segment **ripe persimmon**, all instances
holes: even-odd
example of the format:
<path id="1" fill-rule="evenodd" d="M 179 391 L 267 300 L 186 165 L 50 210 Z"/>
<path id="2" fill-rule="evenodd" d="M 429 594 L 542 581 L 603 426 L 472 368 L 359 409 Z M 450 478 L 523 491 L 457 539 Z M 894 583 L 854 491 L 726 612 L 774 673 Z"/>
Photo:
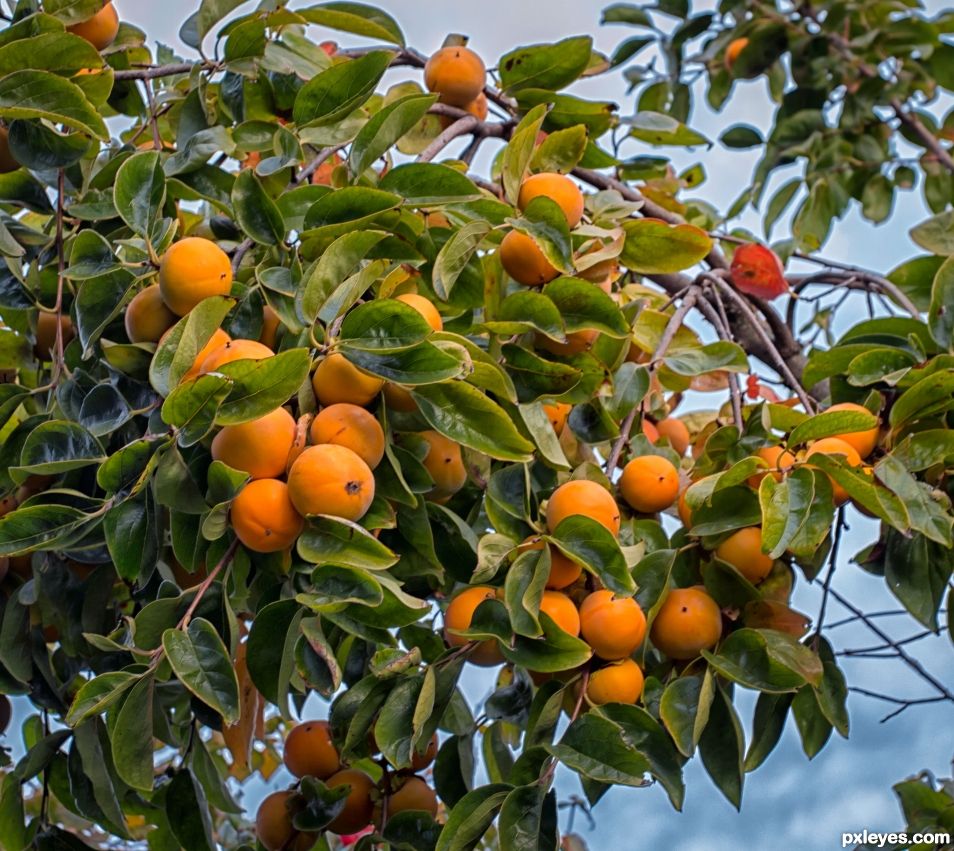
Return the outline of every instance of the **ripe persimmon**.
<path id="1" fill-rule="evenodd" d="M 339 771 L 327 779 L 326 784 L 330 789 L 345 785 L 351 786 L 347 795 L 344 808 L 328 826 L 326 830 L 338 834 L 350 834 L 359 831 L 371 823 L 374 809 L 372 795 L 375 785 L 370 776 L 364 772 L 356 769 L 346 768 Z"/>
<path id="2" fill-rule="evenodd" d="M 291 501 L 289 488 L 285 483 L 276 479 L 263 478 L 251 481 L 239 493 L 232 502 L 230 513 L 231 523 L 237 537 L 250 550 L 263 553 L 276 552 L 286 549 L 294 543 L 304 526 L 304 520 Z"/>
<path id="3" fill-rule="evenodd" d="M 693 659 L 704 649 L 711 649 L 718 641 L 722 633 L 722 618 L 718 604 L 700 587 L 670 589 L 651 626 L 650 637 L 654 646 L 667 657 L 677 660 Z"/>
<path id="4" fill-rule="evenodd" d="M 308 721 L 296 725 L 289 733 L 284 742 L 283 760 L 286 767 L 295 776 L 299 778 L 310 776 L 324 780 L 339 771 L 341 767 L 339 754 L 331 738 L 329 724 L 325 721 Z"/>
<path id="5" fill-rule="evenodd" d="M 0 126 L 0 174 L 7 174 L 19 169 L 21 165 L 13 155 L 9 145 L 9 132 L 7 126 Z"/>
<path id="6" fill-rule="evenodd" d="M 266 304 L 263 308 L 263 316 L 262 329 L 258 341 L 273 351 L 277 350 L 278 335 L 278 331 L 281 326 L 281 322 L 280 318 L 273 308 Z"/>
<path id="7" fill-rule="evenodd" d="M 438 332 L 443 330 L 443 321 L 441 315 L 433 303 L 423 296 L 415 293 L 405 293 L 400 295 L 396 296 L 396 300 L 403 302 L 414 309 L 423 316 L 432 330 Z"/>
<path id="8" fill-rule="evenodd" d="M 571 635 L 578 636 L 580 632 L 581 624 L 579 611 L 571 599 L 565 594 L 556 590 L 545 590 L 540 603 L 540 612 L 549 616 L 559 628 Z"/>
<path id="9" fill-rule="evenodd" d="M 718 558 L 732 565 L 748 580 L 754 584 L 761 582 L 772 570 L 774 560 L 761 551 L 762 531 L 760 526 L 741 528 L 732 534 L 716 547 L 715 554 Z"/>
<path id="10" fill-rule="evenodd" d="M 416 776 L 410 776 L 403 780 L 399 788 L 388 796 L 388 817 L 407 811 L 425 811 L 432 817 L 436 817 L 438 810 L 438 800 L 435 790 L 429 786 L 423 778 Z"/>
<path id="11" fill-rule="evenodd" d="M 644 683 L 643 672 L 634 660 L 627 658 L 592 672 L 590 675 L 586 690 L 586 696 L 591 704 L 598 705 L 609 703 L 622 703 L 633 704 L 637 702 L 642 694 Z"/>
<path id="12" fill-rule="evenodd" d="M 583 515 L 597 521 L 615 535 L 619 533 L 620 525 L 620 517 L 619 508 L 613 496 L 601 485 L 592 481 L 580 479 L 567 482 L 556 489 L 547 501 L 546 514 L 547 525 L 551 532 L 555 531 L 564 518 L 574 515 Z"/>
<path id="13" fill-rule="evenodd" d="M 655 425 L 659 437 L 667 438 L 672 448 L 681 456 L 685 455 L 691 442 L 691 436 L 688 428 L 682 420 L 674 417 L 668 417 L 658 421 Z"/>
<path id="14" fill-rule="evenodd" d="M 582 573 L 582 567 L 564 554 L 556 546 L 550 546 L 550 570 L 546 585 L 547 589 L 559 590 L 567 587 L 576 581 Z M 529 550 L 542 550 L 545 544 L 538 536 L 529 536 L 518 548 L 518 552 L 523 552 Z"/>
<path id="15" fill-rule="evenodd" d="M 227 364 L 242 360 L 260 360 L 274 356 L 272 350 L 257 341 L 241 339 L 235 339 L 227 342 L 210 353 L 203 361 L 200 367 L 199 374 L 205 374 L 216 371 Z"/>
<path id="16" fill-rule="evenodd" d="M 434 481 L 434 487 L 429 495 L 439 499 L 451 496 L 459 491 L 467 482 L 467 472 L 463 462 L 460 445 L 436 431 L 429 430 L 418 433 L 429 445 L 428 452 L 422 462 Z"/>
<path id="17" fill-rule="evenodd" d="M 119 30 L 119 16 L 112 2 L 108 2 L 90 18 L 67 27 L 68 31 L 86 40 L 98 50 L 102 50 L 112 44 L 116 38 Z"/>
<path id="18" fill-rule="evenodd" d="M 762 480 L 766 475 L 770 475 L 777 481 L 781 481 L 784 476 L 794 465 L 796 461 L 795 455 L 780 445 L 760 447 L 754 455 L 763 460 L 768 466 L 769 470 L 761 469 L 746 480 L 752 488 L 758 488 Z"/>
<path id="19" fill-rule="evenodd" d="M 212 441 L 211 452 L 213 459 L 220 461 L 235 469 L 246 472 L 254 479 L 279 477 L 285 473 L 287 459 L 293 443 L 295 434 L 295 419 L 283 407 L 277 409 L 257 419 L 244 423 L 222 428 Z"/>
<path id="20" fill-rule="evenodd" d="M 280 790 L 270 794 L 262 800 L 256 815 L 256 833 L 259 841 L 267 851 L 308 851 L 318 839 L 319 833 L 299 832 L 294 828 L 292 820 L 295 814 L 306 805 L 304 799 L 291 790 Z"/>
<path id="21" fill-rule="evenodd" d="M 371 470 L 365 461 L 349 448 L 334 444 L 322 444 L 306 448 L 293 463 L 288 474 L 289 495 L 298 512 L 303 515 L 325 514 L 353 521 L 359 520 L 368 510 L 375 495 L 375 481 Z"/>
<path id="22" fill-rule="evenodd" d="M 849 466 L 858 467 L 862 466 L 862 458 L 854 446 L 839 437 L 827 437 L 813 442 L 806 452 L 805 459 L 807 463 L 812 456 L 821 454 L 826 455 L 839 455 L 844 457 Z M 829 476 L 833 492 L 835 505 L 842 505 L 848 500 L 849 496 L 842 486 Z"/>
<path id="23" fill-rule="evenodd" d="M 686 498 L 689 485 L 681 489 L 676 503 L 678 515 L 682 523 L 686 528 L 690 528 L 692 524 L 692 512 Z"/>
<path id="24" fill-rule="evenodd" d="M 660 438 L 660 433 L 656 425 L 652 422 L 644 418 L 640 425 L 641 430 L 644 436 L 654 445 L 657 443 Z"/>
<path id="25" fill-rule="evenodd" d="M 489 586 L 471 586 L 462 590 L 451 599 L 444 613 L 444 632 L 446 640 L 451 647 L 459 647 L 468 643 L 469 639 L 455 633 L 470 628 L 475 611 L 486 600 L 496 599 L 496 590 Z M 488 639 L 478 643 L 468 656 L 468 660 L 479 666 L 492 667 L 502 663 L 504 658 L 495 639 Z"/>
<path id="26" fill-rule="evenodd" d="M 323 406 L 343 402 L 358 405 L 363 407 L 369 405 L 385 385 L 383 380 L 363 372 L 355 366 L 340 353 L 331 353 L 320 362 L 312 377 L 312 383 L 316 396 Z"/>
<path id="27" fill-rule="evenodd" d="M 510 230 L 503 239 L 499 248 L 500 261 L 508 275 L 519 283 L 528 286 L 541 286 L 558 277 L 560 273 L 549 261 L 542 250 L 531 237 L 517 230 Z"/>
<path id="28" fill-rule="evenodd" d="M 442 102 L 465 109 L 483 90 L 486 78 L 486 68 L 481 58 L 473 50 L 461 45 L 444 47 L 435 52 L 427 61 L 424 71 L 424 81 L 428 90 L 438 94 Z"/>
<path id="29" fill-rule="evenodd" d="M 124 322 L 128 338 L 132 343 L 147 342 L 158 342 L 165 332 L 177 322 L 179 317 L 168 308 L 162 298 L 159 285 L 153 283 L 135 295 L 126 307 Z"/>
<path id="30" fill-rule="evenodd" d="M 877 425 L 869 429 L 857 432 L 851 432 L 838 434 L 837 438 L 852 446 L 862 459 L 867 458 L 874 450 L 877 445 L 879 434 L 879 429 Z M 871 413 L 868 409 L 861 405 L 853 403 L 840 403 L 830 406 L 827 411 L 847 411 L 859 413 Z"/>
<path id="31" fill-rule="evenodd" d="M 417 411 L 417 404 L 410 392 L 406 388 L 388 381 L 383 387 L 382 394 L 387 404 L 388 409 L 399 412 L 406 413 Z"/>
<path id="32" fill-rule="evenodd" d="M 568 357 L 585 352 L 590 351 L 596 343 L 600 335 L 596 329 L 584 329 L 579 331 L 567 333 L 565 342 L 556 341 L 542 334 L 536 335 L 535 341 L 537 347 L 560 357 Z"/>
<path id="33" fill-rule="evenodd" d="M 385 446 L 385 437 L 382 427 L 376 418 L 364 408 L 348 403 L 338 403 L 324 408 L 315 416 L 310 428 L 310 437 L 313 444 L 333 444 L 347 447 L 357 454 L 371 469 L 376 468 L 384 456 Z"/>
<path id="34" fill-rule="evenodd" d="M 433 763 L 437 755 L 439 748 L 439 739 L 437 733 L 434 733 L 423 752 L 418 752 L 416 749 L 412 754 L 411 769 L 416 772 L 424 770 Z"/>
<path id="35" fill-rule="evenodd" d="M 41 311 L 38 315 L 35 342 L 33 348 L 33 353 L 39 361 L 48 361 L 55 346 L 57 330 L 59 326 L 64 348 L 72 340 L 75 335 L 74 325 L 68 313 L 64 312 L 60 315 L 58 323 L 56 314 L 45 311 Z"/>
<path id="36" fill-rule="evenodd" d="M 675 466 L 665 457 L 653 455 L 635 457 L 626 464 L 619 482 L 620 493 L 629 505 L 635 510 L 642 513 L 655 513 L 671 506 L 677 500 L 679 491 L 679 473 Z"/>
<path id="37" fill-rule="evenodd" d="M 592 592 L 583 601 L 579 608 L 582 636 L 598 657 L 607 660 L 619 660 L 630 656 L 643 641 L 646 633 L 646 619 L 638 602 L 633 597 L 617 597 L 610 591 L 605 589 Z"/>
<path id="38" fill-rule="evenodd" d="M 482 90 L 475 99 L 465 106 L 461 108 L 481 121 L 485 121 L 489 113 L 489 105 L 485 94 Z M 457 119 L 453 117 L 445 115 L 440 115 L 440 122 L 443 129 L 450 127 Z"/>
<path id="39" fill-rule="evenodd" d="M 569 415 L 572 410 L 572 405 L 565 403 L 555 402 L 550 404 L 544 404 L 543 408 L 552 427 L 555 433 L 559 436 L 566 424 Z"/>
<path id="40" fill-rule="evenodd" d="M 172 244 L 162 257 L 159 270 L 159 284 L 163 300 L 173 313 L 183 316 L 195 307 L 203 299 L 214 296 L 224 296 L 230 294 L 233 276 L 231 262 L 228 256 L 214 241 L 200 237 L 187 237 Z"/>
<path id="41" fill-rule="evenodd" d="M 218 327 L 196 356 L 191 367 L 181 378 L 179 382 L 184 382 L 198 377 L 201 373 L 201 368 L 206 358 L 218 349 L 224 346 L 231 341 L 231 337 L 223 330 Z"/>
<path id="42" fill-rule="evenodd" d="M 536 197 L 547 197 L 557 203 L 566 217 L 568 226 L 571 230 L 579 224 L 584 210 L 584 200 L 583 195 L 576 183 L 566 175 L 550 172 L 546 172 L 533 175 L 525 179 L 521 185 L 518 198 L 518 206 L 523 211 Z"/>

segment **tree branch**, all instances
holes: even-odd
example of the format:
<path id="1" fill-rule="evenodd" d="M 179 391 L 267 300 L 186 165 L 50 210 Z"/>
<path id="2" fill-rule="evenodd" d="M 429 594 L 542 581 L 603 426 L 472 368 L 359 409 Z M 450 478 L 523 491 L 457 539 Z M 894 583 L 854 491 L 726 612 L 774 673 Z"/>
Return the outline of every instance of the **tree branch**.
<path id="1" fill-rule="evenodd" d="M 689 312 L 696 303 L 700 291 L 697 286 L 691 285 L 680 306 L 670 318 L 661 336 L 650 365 L 650 371 L 655 370 L 659 361 L 664 355 Z M 613 444 L 606 463 L 606 471 L 608 476 L 612 476 L 618 465 L 624 446 L 628 443 L 631 431 L 637 416 L 642 409 L 642 405 L 636 405 L 628 414 L 621 426 L 620 434 Z"/>

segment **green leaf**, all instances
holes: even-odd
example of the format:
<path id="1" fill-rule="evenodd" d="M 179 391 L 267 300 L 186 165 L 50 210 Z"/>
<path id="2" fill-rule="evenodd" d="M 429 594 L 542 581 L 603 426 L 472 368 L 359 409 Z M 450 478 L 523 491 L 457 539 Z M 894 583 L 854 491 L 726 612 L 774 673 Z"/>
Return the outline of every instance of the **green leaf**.
<path id="1" fill-rule="evenodd" d="M 528 669 L 545 673 L 568 670 L 583 664 L 591 658 L 592 652 L 586 643 L 564 631 L 545 613 L 540 612 L 539 619 L 543 632 L 543 638 L 530 638 L 517 635 L 512 646 L 502 646 L 502 652 L 507 659 L 515 664 L 524 666 Z"/>
<path id="2" fill-rule="evenodd" d="M 242 4 L 243 0 L 202 0 L 198 11 L 189 17 L 182 25 L 179 35 L 183 42 L 196 49 L 200 48 L 203 39 L 212 29 L 221 20 Z"/>
<path id="3" fill-rule="evenodd" d="M 424 342 L 410 349 L 389 353 L 375 353 L 363 351 L 359 349 L 347 349 L 343 352 L 349 361 L 364 371 L 398 384 L 411 386 L 428 385 L 461 376 L 468 368 L 460 349 L 439 347 L 429 342 Z"/>
<path id="4" fill-rule="evenodd" d="M 536 88 L 556 91 L 567 86 L 579 78 L 589 65 L 592 49 L 592 38 L 588 36 L 569 37 L 553 44 L 538 45 L 519 48 L 501 57 L 498 66 L 502 89 L 513 92 L 526 88 Z"/>
<path id="5" fill-rule="evenodd" d="M 774 749 L 781 737 L 790 706 L 793 699 L 793 694 L 773 694 L 762 692 L 756 703 L 753 725 L 753 736 L 744 761 L 744 771 L 749 772 L 759 767 Z"/>
<path id="6" fill-rule="evenodd" d="M 34 550 L 51 550 L 90 520 L 89 515 L 73 507 L 62 505 L 49 504 L 22 507 L 0 518 L 0 556 L 14 555 Z"/>
<path id="7" fill-rule="evenodd" d="M 720 135 L 719 140 L 724 146 L 733 149 L 744 149 L 758 147 L 764 144 L 764 140 L 760 131 L 756 128 L 747 124 L 737 124 L 728 128 Z"/>
<path id="8" fill-rule="evenodd" d="M 110 509 L 105 516 L 103 524 L 107 545 L 118 575 L 126 581 L 135 581 L 140 575 L 148 576 L 154 567 L 159 551 L 161 535 L 154 497 L 147 489 L 135 497 L 124 501 Z"/>
<path id="9" fill-rule="evenodd" d="M 425 680 L 424 675 L 412 675 L 400 679 L 395 687 L 391 691 L 381 709 L 374 727 L 375 742 L 389 762 L 397 769 L 410 767 L 412 755 L 413 723 L 415 711 Z"/>
<path id="10" fill-rule="evenodd" d="M 885 581 L 889 589 L 919 623 L 934 632 L 938 630 L 938 613 L 948 583 L 954 573 L 954 556 L 948 548 L 920 534 L 907 535 L 894 530 L 889 530 L 885 536 L 884 569 Z"/>
<path id="11" fill-rule="evenodd" d="M 507 571 L 505 583 L 505 602 L 515 634 L 533 638 L 541 635 L 543 631 L 538 618 L 542 599 L 550 569 L 549 552 L 545 549 L 537 551 L 528 551 L 520 554 Z"/>
<path id="12" fill-rule="evenodd" d="M 118 700 L 135 684 L 141 680 L 141 676 L 125 671 L 109 671 L 94 677 L 84 683 L 76 693 L 65 720 L 69 726 L 75 727 L 91 717 L 101 714 Z"/>
<path id="13" fill-rule="evenodd" d="M 166 814 L 171 828 L 183 851 L 215 851 L 217 846 L 212 836 L 212 828 L 210 808 L 201 786 L 189 770 L 180 769 L 173 777 L 166 790 L 165 800 Z"/>
<path id="14" fill-rule="evenodd" d="M 19 70 L 0 78 L 0 117 L 7 119 L 44 119 L 76 129 L 105 141 L 109 139 L 109 132 L 101 116 L 78 86 L 62 77 L 45 71 L 29 70 Z"/>
<path id="15" fill-rule="evenodd" d="M 556 792 L 539 783 L 517 787 L 508 794 L 501 809 L 498 824 L 498 831 L 500 851 L 553 851 L 558 845 Z"/>
<path id="16" fill-rule="evenodd" d="M 496 783 L 479 787 L 465 794 L 453 807 L 441 832 L 435 851 L 473 851 L 494 820 L 512 788 L 509 784 Z"/>
<path id="17" fill-rule="evenodd" d="M 387 105 L 373 115 L 360 131 L 351 146 L 349 154 L 349 166 L 353 175 L 361 175 L 379 158 L 386 153 L 427 114 L 428 109 L 436 102 L 438 96 L 421 94 L 403 97 Z"/>
<path id="18" fill-rule="evenodd" d="M 129 693 L 120 709 L 111 732 L 113 759 L 118 776 L 132 788 L 145 793 L 152 793 L 154 779 L 153 756 L 153 704 L 155 680 L 151 673 L 141 677 Z"/>
<path id="19" fill-rule="evenodd" d="M 298 638 L 299 626 L 304 610 L 296 600 L 284 599 L 269 604 L 258 611 L 250 629 L 247 654 L 249 674 L 256 687 L 267 700 L 284 710 L 289 679 L 293 662 L 293 650 Z"/>
<path id="20" fill-rule="evenodd" d="M 896 400 L 890 411 L 889 420 L 891 427 L 896 428 L 922 418 L 928 418 L 954 408 L 954 371 L 942 371 L 933 373 L 918 381 L 902 393 Z"/>
<path id="21" fill-rule="evenodd" d="M 342 348 L 382 352 L 396 351 L 413 347 L 431 334 L 432 330 L 424 316 L 414 308 L 396 299 L 376 299 L 349 310 L 342 323 L 340 336 Z"/>
<path id="22" fill-rule="evenodd" d="M 667 729 L 679 751 L 686 757 L 692 756 L 706 726 L 709 716 L 709 710 L 715 694 L 715 679 L 707 672 L 706 676 L 685 675 L 671 681 L 663 693 L 659 706 L 660 719 Z"/>
<path id="23" fill-rule="evenodd" d="M 502 156 L 501 177 L 506 199 L 516 205 L 521 185 L 526 176 L 535 148 L 537 138 L 547 114 L 547 104 L 539 104 L 528 111 L 521 119 L 514 130 Z"/>
<path id="24" fill-rule="evenodd" d="M 235 425 L 258 418 L 282 405 L 295 394 L 307 379 L 311 364 L 310 352 L 304 348 L 286 350 L 274 356 L 258 360 L 241 360 L 228 363 L 216 370 L 231 381 L 233 387 L 219 409 L 216 419 L 217 425 Z"/>
<path id="25" fill-rule="evenodd" d="M 394 56 L 390 51 L 372 51 L 358 58 L 336 64 L 316 75 L 299 90 L 295 99 L 293 113 L 295 123 L 301 127 L 331 125 L 346 117 L 369 99 Z"/>
<path id="26" fill-rule="evenodd" d="M 429 206 L 478 200 L 483 197 L 475 185 L 465 174 L 447 165 L 432 163 L 406 163 L 390 170 L 379 182 L 379 189 L 399 195 L 411 206 Z"/>
<path id="27" fill-rule="evenodd" d="M 928 323 L 933 337 L 940 346 L 950 350 L 954 350 L 954 258 L 948 258 L 940 268 L 935 276 L 931 293 L 931 301 L 928 313 Z"/>
<path id="28" fill-rule="evenodd" d="M 178 429 L 177 441 L 181 447 L 186 448 L 199 442 L 211 431 L 217 414 L 222 403 L 228 395 L 232 386 L 232 381 L 225 376 L 217 374 L 207 374 L 174 389 L 162 405 L 161 414 L 163 421 Z"/>
<path id="29" fill-rule="evenodd" d="M 784 552 L 789 551 L 798 556 L 809 557 L 815 553 L 830 531 L 834 510 L 831 486 L 826 475 L 807 468 L 801 467 L 778 483 L 772 476 L 765 476 L 760 484 L 759 497 L 762 510 L 762 549 L 772 558 L 779 558 Z"/>
<path id="30" fill-rule="evenodd" d="M 781 693 L 795 691 L 807 682 L 818 685 L 822 675 L 822 663 L 812 651 L 787 634 L 771 630 L 759 630 L 744 628 L 732 633 L 723 641 L 716 654 L 703 650 L 702 655 L 717 672 L 745 687 L 772 693 Z"/>
<path id="31" fill-rule="evenodd" d="M 333 239 L 357 230 L 358 226 L 373 223 L 381 214 L 397 208 L 402 202 L 401 195 L 361 186 L 352 186 L 343 188 L 326 194 L 310 207 L 305 216 L 302 237 L 306 239 L 314 238 Z"/>
<path id="32" fill-rule="evenodd" d="M 629 335 L 630 331 L 629 325 L 615 301 L 607 294 L 587 281 L 572 277 L 561 277 L 546 285 L 543 291 L 544 296 L 550 299 L 556 307 L 568 332 L 590 328 L 594 328 L 613 338 L 621 339 Z"/>
<path id="33" fill-rule="evenodd" d="M 546 196 L 540 196 L 530 202 L 520 218 L 508 220 L 515 229 L 531 237 L 555 269 L 568 274 L 573 270 L 572 247 L 566 216 L 556 202 Z"/>
<path id="34" fill-rule="evenodd" d="M 561 521 L 549 538 L 558 549 L 598 577 L 603 586 L 620 596 L 631 596 L 635 593 L 636 587 L 628 568 L 617 538 L 599 522 L 583 515 L 572 515 Z"/>
<path id="35" fill-rule="evenodd" d="M 695 348 L 683 348 L 672 346 L 663 359 L 665 366 L 674 373 L 685 376 L 696 376 L 719 370 L 728 370 L 742 373 L 749 369 L 748 359 L 744 350 L 736 343 L 726 340 L 721 340 Z"/>
<path id="36" fill-rule="evenodd" d="M 257 243 L 264 245 L 277 245 L 283 241 L 285 234 L 285 226 L 282 215 L 277 206 L 267 193 L 252 169 L 242 169 L 234 182 L 231 198 L 237 221 L 244 232 Z"/>
<path id="37" fill-rule="evenodd" d="M 100 463 L 106 458 L 99 442 L 87 429 L 75 422 L 53 419 L 38 425 L 28 436 L 21 449 L 19 466 L 9 468 L 14 480 L 21 483 L 30 475 L 46 475 L 57 476 L 69 471 Z"/>
<path id="38" fill-rule="evenodd" d="M 172 389 L 178 385 L 182 377 L 191 369 L 196 358 L 235 303 L 232 298 L 217 296 L 202 301 L 172 328 L 157 348 L 149 367 L 149 378 L 152 386 L 162 397 L 168 397 Z"/>
<path id="39" fill-rule="evenodd" d="M 201 700 L 220 714 L 226 724 L 236 723 L 240 713 L 238 686 L 235 670 L 225 646 L 212 624 L 202 618 L 195 618 L 190 622 L 187 633 L 176 629 L 168 629 L 163 633 L 162 644 L 167 659 L 180 682 Z"/>
<path id="40" fill-rule="evenodd" d="M 500 460 L 528 461 L 534 448 L 518 431 L 504 409 L 475 387 L 459 380 L 446 383 L 417 387 L 412 392 L 421 414 L 434 429 L 454 441 Z"/>
<path id="41" fill-rule="evenodd" d="M 434 263 L 432 274 L 432 286 L 439 297 L 445 301 L 449 299 L 454 286 L 461 274 L 474 256 L 478 246 L 491 229 L 490 223 L 480 220 L 475 220 L 464 225 L 453 233 L 441 248 Z"/>
<path id="42" fill-rule="evenodd" d="M 399 557 L 369 532 L 357 524 L 340 518 L 321 516 L 311 517 L 307 527 L 298 540 L 297 547 L 299 555 L 306 561 L 316 564 L 330 564 L 363 568 L 369 570 L 384 570 L 396 563 Z"/>
<path id="43" fill-rule="evenodd" d="M 297 596 L 298 601 L 317 612 L 321 612 L 325 608 L 335 609 L 349 603 L 374 607 L 380 606 L 384 599 L 384 594 L 380 585 L 369 572 L 356 567 L 347 567 L 332 565 L 321 565 L 312 572 L 312 582 L 310 591 Z"/>
<path id="44" fill-rule="evenodd" d="M 873 414 L 856 411 L 840 410 L 822 412 L 811 417 L 793 429 L 789 436 L 789 443 L 795 447 L 817 439 L 847 433 L 874 429 L 878 424 L 878 418 Z"/>
<path id="45" fill-rule="evenodd" d="M 705 231 L 695 225 L 685 224 L 672 225 L 657 219 L 642 218 L 625 221 L 623 227 L 627 237 L 619 260 L 627 267 L 642 274 L 666 274 L 684 270 L 702 261 L 713 248 L 712 240 Z"/>
<path id="46" fill-rule="evenodd" d="M 15 40 L 0 47 L 0 76 L 5 76 L 11 73 L 27 68 L 63 73 L 68 76 L 82 69 L 97 68 L 102 65 L 102 59 L 98 52 L 87 40 L 68 32 L 46 32 L 33 37 Z"/>
<path id="47" fill-rule="evenodd" d="M 303 315 L 310 321 L 314 319 L 323 305 L 342 281 L 348 278 L 350 274 L 375 246 L 387 236 L 384 232 L 371 230 L 357 230 L 342 235 L 329 245 L 304 280 L 299 290 Z M 394 200 L 394 196 L 387 196 L 389 209 Z"/>
<path id="48" fill-rule="evenodd" d="M 113 189 L 113 199 L 116 210 L 126 223 L 137 235 L 147 238 L 155 231 L 166 196 L 166 183 L 159 153 L 151 151 L 135 154 L 124 161 L 117 171 Z"/>
<path id="49" fill-rule="evenodd" d="M 744 776 L 743 769 L 744 733 L 732 702 L 721 687 L 717 687 L 710 708 L 708 722 L 699 743 L 702 762 L 718 788 L 736 808 L 740 809 Z"/>
<path id="50" fill-rule="evenodd" d="M 833 728 L 820 709 L 816 692 L 810 686 L 805 686 L 796 693 L 791 705 L 792 711 L 801 740 L 804 753 L 810 759 L 817 755 L 828 741 Z"/>
<path id="51" fill-rule="evenodd" d="M 581 161 L 586 151 L 588 140 L 586 127 L 582 125 L 572 127 L 550 133 L 537 148 L 532 160 L 532 166 L 535 171 L 542 172 L 554 172 L 566 174 L 572 171 Z"/>
<path id="52" fill-rule="evenodd" d="M 395 20 L 385 12 L 373 6 L 355 2 L 330 2 L 295 10 L 295 14 L 304 18 L 311 23 L 341 31 L 380 40 L 401 46 L 405 44 L 403 33 Z"/>
<path id="53" fill-rule="evenodd" d="M 703 135 L 691 129 L 673 117 L 661 113 L 649 111 L 639 111 L 630 122 L 630 136 L 656 146 L 670 146 L 689 147 L 699 145 L 711 146 L 711 142 Z"/>
<path id="54" fill-rule="evenodd" d="M 954 210 L 948 210 L 932 217 L 912 228 L 909 232 L 912 240 L 918 245 L 933 254 L 944 256 L 954 255 Z"/>

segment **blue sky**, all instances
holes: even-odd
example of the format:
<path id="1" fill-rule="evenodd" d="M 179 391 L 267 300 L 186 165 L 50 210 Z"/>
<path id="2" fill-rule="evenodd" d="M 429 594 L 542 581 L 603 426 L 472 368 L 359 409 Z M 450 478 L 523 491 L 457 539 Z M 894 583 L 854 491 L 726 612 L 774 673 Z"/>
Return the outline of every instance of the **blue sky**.
<path id="1" fill-rule="evenodd" d="M 893 783 L 926 767 L 949 777 L 953 747 L 950 705 L 913 708 L 883 726 L 877 720 L 891 708 L 854 695 L 850 699 L 852 734 L 848 743 L 836 737 L 811 764 L 804 757 L 791 721 L 780 746 L 761 769 L 747 778 L 742 811 L 739 815 L 715 790 L 697 759 L 686 768 L 687 798 L 684 814 L 673 813 L 661 789 L 617 789 L 607 795 L 594 812 L 598 826 L 591 833 L 579 818 L 576 825 L 592 849 L 637 847 L 657 848 L 687 851 L 783 848 L 822 851 L 839 847 L 842 831 L 900 828 L 901 818 L 890 789 Z M 471 35 L 471 44 L 489 64 L 515 45 L 556 40 L 571 34 L 594 33 L 597 48 L 608 51 L 632 32 L 620 27 L 597 27 L 601 10 L 607 3 L 584 0 L 385 0 L 377 3 L 400 21 L 410 44 L 427 53 L 438 47 L 449 31 Z M 915 253 L 906 231 L 927 215 L 916 193 L 903 196 L 889 222 L 875 229 L 853 213 L 840 223 L 824 252 L 827 256 L 885 271 Z M 867 575 L 848 560 L 878 533 L 874 524 L 853 513 L 836 577 L 836 588 L 868 611 L 897 607 L 881 579 Z M 725 209 L 748 182 L 754 157 L 747 153 L 730 153 L 717 146 L 708 151 L 673 154 L 679 166 L 702 161 L 710 178 L 696 193 Z M 185 55 L 190 55 L 176 36 L 181 21 L 195 8 L 196 0 L 166 0 L 161 4 L 116 0 L 120 14 Z M 692 125 L 714 139 L 729 124 L 744 122 L 766 128 L 772 112 L 760 82 L 742 86 L 723 116 L 714 115 L 699 105 Z M 929 694 L 902 666 L 889 662 L 861 661 L 846 665 L 849 682 L 905 697 Z M 948 683 L 954 679 L 950 642 L 943 639 L 915 645 L 932 670 Z M 626 115 L 634 110 L 619 76 L 588 81 L 577 88 L 581 94 L 616 100 Z M 848 627 L 833 634 L 838 648 L 858 647 L 879 643 L 862 629 Z M 794 606 L 815 616 L 820 598 L 816 588 L 800 584 Z M 893 633 L 900 637 L 918 631 L 912 620 L 898 617 Z M 476 701 L 486 696 L 486 681 L 474 678 L 467 689 Z M 747 727 L 754 701 L 745 693 L 737 702 Z M 574 779 L 561 773 L 560 788 L 565 795 L 578 792 Z M 748 215 L 742 221 L 759 233 L 758 216 Z M 845 615 L 833 602 L 828 619 L 829 623 Z M 261 791 L 252 783 L 247 800 L 256 800 Z M 347 36 L 331 36 L 346 44 L 360 43 Z M 943 4 L 935 1 L 927 6 L 938 10 Z"/>

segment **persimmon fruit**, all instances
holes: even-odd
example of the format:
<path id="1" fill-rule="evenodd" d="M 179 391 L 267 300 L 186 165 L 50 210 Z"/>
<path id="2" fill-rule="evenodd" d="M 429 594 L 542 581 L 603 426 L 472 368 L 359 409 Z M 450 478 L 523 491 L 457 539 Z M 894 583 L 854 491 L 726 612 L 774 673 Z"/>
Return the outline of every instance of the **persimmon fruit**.
<path id="1" fill-rule="evenodd" d="M 316 445 L 325 444 L 333 444 L 347 447 L 354 452 L 372 469 L 378 466 L 384 456 L 385 448 L 385 436 L 379 421 L 366 409 L 349 403 L 337 403 L 321 410 L 315 417 L 311 424 L 310 433 L 311 442 Z"/>

